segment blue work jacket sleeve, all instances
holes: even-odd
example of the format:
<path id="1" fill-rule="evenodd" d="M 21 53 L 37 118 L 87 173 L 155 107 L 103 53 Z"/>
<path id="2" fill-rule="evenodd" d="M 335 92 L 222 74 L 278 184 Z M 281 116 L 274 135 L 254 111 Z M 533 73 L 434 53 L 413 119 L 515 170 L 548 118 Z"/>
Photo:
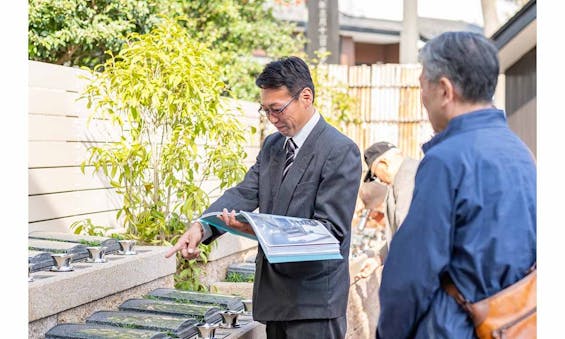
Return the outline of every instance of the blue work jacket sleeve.
<path id="1" fill-rule="evenodd" d="M 438 158 L 426 156 L 420 164 L 416 175 L 414 194 L 408 214 L 391 242 L 390 251 L 384 264 L 381 286 L 379 292 L 381 310 L 377 332 L 378 338 L 390 338 L 399 339 L 413 337 L 418 324 L 429 310 L 432 300 L 440 288 L 439 276 L 446 268 L 450 258 L 453 236 L 453 208 L 454 194 L 450 180 L 449 167 Z"/>

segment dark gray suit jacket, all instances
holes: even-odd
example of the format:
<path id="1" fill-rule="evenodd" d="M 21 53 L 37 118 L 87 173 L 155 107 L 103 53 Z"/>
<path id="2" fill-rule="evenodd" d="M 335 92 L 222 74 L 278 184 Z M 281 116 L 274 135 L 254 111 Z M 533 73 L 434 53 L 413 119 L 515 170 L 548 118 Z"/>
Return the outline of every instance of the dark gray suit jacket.
<path id="1" fill-rule="evenodd" d="M 266 138 L 253 166 L 249 170 L 242 182 L 227 191 L 207 209 L 205 213 L 219 211 L 223 209 L 253 211 L 259 206 L 259 213 L 264 213 L 318 219 L 339 239 L 343 260 L 310 261 L 293 263 L 270 264 L 259 246 L 256 262 L 256 269 L 253 296 L 253 318 L 260 321 L 284 321 L 302 319 L 319 319 L 345 316 L 350 282 L 348 262 L 352 220 L 361 177 L 361 160 L 358 146 L 321 118 L 303 144 L 283 183 L 281 181 L 285 155 L 283 148 L 285 137 L 278 132 L 270 135 Z M 209 243 L 221 233 L 213 227 L 213 236 L 204 242 Z"/>

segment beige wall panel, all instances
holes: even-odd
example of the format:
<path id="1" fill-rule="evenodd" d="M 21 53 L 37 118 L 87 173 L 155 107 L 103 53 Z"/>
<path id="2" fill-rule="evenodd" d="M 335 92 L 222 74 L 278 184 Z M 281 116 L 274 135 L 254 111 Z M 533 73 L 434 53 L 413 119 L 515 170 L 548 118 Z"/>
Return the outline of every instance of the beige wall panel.
<path id="1" fill-rule="evenodd" d="M 33 141 L 28 144 L 28 168 L 46 167 L 79 166 L 85 160 L 87 160 L 89 155 L 87 151 L 88 146 L 87 143 L 77 142 L 37 142 Z"/>
<path id="2" fill-rule="evenodd" d="M 80 191 L 30 196 L 28 199 L 29 210 L 28 211 L 28 221 L 30 222 L 76 215 L 89 213 L 106 211 L 118 209 L 122 203 L 122 198 L 115 193 L 113 189 L 103 189 L 99 190 Z"/>
<path id="3" fill-rule="evenodd" d="M 81 172 L 80 167 L 57 167 L 53 168 L 37 168 L 28 170 L 28 183 L 29 195 L 45 194 L 50 193 L 72 191 L 76 191 L 88 189 L 98 189 L 111 187 L 108 180 L 101 174 L 92 175 L 92 167 L 85 167 L 85 175 Z"/>
<path id="4" fill-rule="evenodd" d="M 28 128 L 30 141 L 94 141 L 105 142 L 109 141 L 114 142 L 119 141 L 121 135 L 121 131 L 119 127 L 113 125 L 109 120 L 92 120 L 87 123 L 87 119 L 74 117 L 62 116 L 54 116 L 30 114 Z"/>
<path id="5" fill-rule="evenodd" d="M 70 91 L 79 92 L 84 88 L 85 80 L 80 79 L 78 75 L 84 75 L 88 74 L 87 72 L 76 68 L 57 65 L 53 64 L 34 61 L 29 61 L 28 71 L 29 87 L 40 87 L 52 89 L 58 89 Z"/>
<path id="6" fill-rule="evenodd" d="M 86 100 L 82 99 L 79 100 L 79 94 L 75 92 L 71 92 L 59 89 L 32 87 L 28 87 L 28 107 L 29 113 L 51 115 L 76 116 L 82 116 L 87 117 L 89 113 L 86 107 Z"/>
<path id="7" fill-rule="evenodd" d="M 60 232 L 67 232 L 72 233 L 70 226 L 73 222 L 85 220 L 90 218 L 93 224 L 97 226 L 112 227 L 116 229 L 122 229 L 123 225 L 115 219 L 116 211 L 108 211 L 106 212 L 96 213 L 60 218 L 46 221 L 32 222 L 28 224 L 28 228 L 29 232 L 41 231 Z"/>

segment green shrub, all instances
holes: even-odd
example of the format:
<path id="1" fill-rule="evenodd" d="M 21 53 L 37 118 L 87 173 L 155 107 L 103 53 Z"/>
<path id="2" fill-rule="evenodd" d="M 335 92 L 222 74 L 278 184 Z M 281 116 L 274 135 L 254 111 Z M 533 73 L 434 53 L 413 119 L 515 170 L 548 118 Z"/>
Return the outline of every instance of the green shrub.
<path id="1" fill-rule="evenodd" d="M 120 51 L 90 73 L 90 81 L 83 95 L 94 112 L 90 119 L 108 119 L 120 127 L 122 132 L 119 141 L 95 144 L 89 148 L 90 158 L 82 164 L 83 174 L 87 165 L 92 165 L 93 172 L 101 172 L 107 177 L 117 193 L 123 197 L 123 203 L 116 216 L 123 221 L 127 231 L 127 237 L 138 240 L 140 244 L 172 245 L 184 231 L 188 221 L 200 215 L 209 202 L 209 195 L 214 191 L 205 191 L 202 184 L 215 176 L 218 180 L 218 190 L 231 186 L 242 179 L 246 169 L 242 163 L 246 156 L 243 148 L 246 133 L 233 114 L 226 113 L 226 105 L 219 96 L 225 88 L 214 52 L 192 38 L 178 21 L 166 18 L 148 34 L 132 34 L 128 42 Z M 182 267 L 181 278 L 197 280 L 198 272 L 182 272 L 188 267 Z M 202 246 L 203 259 L 210 250 Z"/>

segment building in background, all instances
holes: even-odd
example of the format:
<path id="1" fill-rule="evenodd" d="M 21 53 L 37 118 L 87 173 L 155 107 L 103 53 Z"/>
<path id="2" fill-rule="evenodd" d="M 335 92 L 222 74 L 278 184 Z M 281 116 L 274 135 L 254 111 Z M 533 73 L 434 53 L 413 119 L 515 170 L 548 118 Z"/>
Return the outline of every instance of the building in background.
<path id="1" fill-rule="evenodd" d="M 530 0 L 500 28 L 490 37 L 499 50 L 500 68 L 501 75 L 497 89 L 495 104 L 506 111 L 508 121 L 511 128 L 527 145 L 535 156 L 536 155 L 537 139 L 536 79 L 537 75 L 536 69 L 537 59 L 537 11 L 536 0 Z"/>
<path id="2" fill-rule="evenodd" d="M 402 20 L 391 20 L 356 16 L 339 11 L 338 15 L 339 31 L 339 57 L 336 63 L 347 65 L 368 65 L 382 63 L 400 63 L 400 43 L 403 26 Z M 431 38 L 446 31 L 470 31 L 482 33 L 482 27 L 459 20 L 452 20 L 418 17 L 417 24 L 419 35 L 418 48 Z M 306 32 L 308 19 L 308 10 L 303 0 L 284 4 L 274 4 L 273 13 L 277 18 L 294 22 L 302 32 Z M 324 3 L 332 4 L 331 0 Z"/>

